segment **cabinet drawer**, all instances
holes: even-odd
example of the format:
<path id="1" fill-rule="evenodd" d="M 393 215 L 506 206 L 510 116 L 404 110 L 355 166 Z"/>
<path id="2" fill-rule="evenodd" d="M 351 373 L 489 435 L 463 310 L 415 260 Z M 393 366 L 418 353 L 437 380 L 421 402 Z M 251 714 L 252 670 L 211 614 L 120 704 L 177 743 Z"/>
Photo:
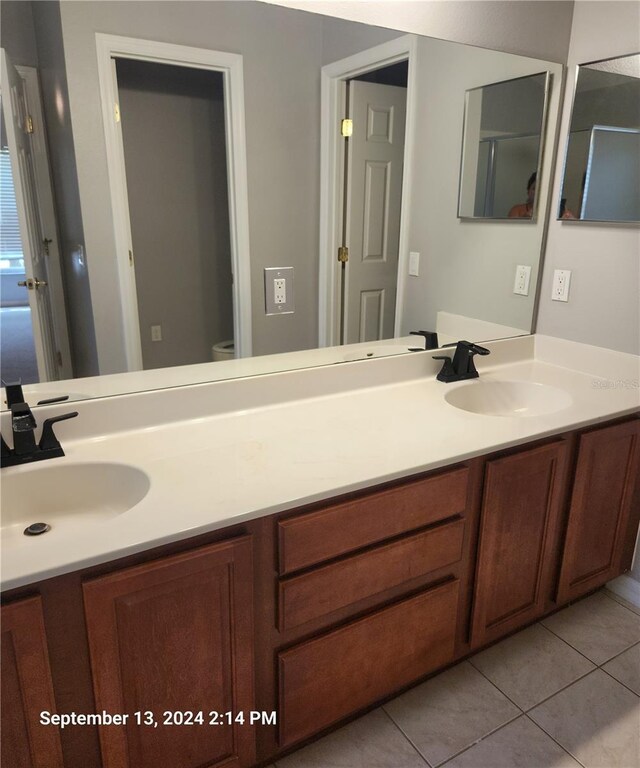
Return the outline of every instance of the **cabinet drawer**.
<path id="1" fill-rule="evenodd" d="M 295 576 L 280 583 L 279 590 L 279 629 L 283 631 L 293 628 L 423 575 L 459 561 L 462 555 L 464 521 L 459 519 L 375 548 L 370 551 L 343 559 L 299 576 Z"/>
<path id="2" fill-rule="evenodd" d="M 316 564 L 366 546 L 462 513 L 465 511 L 469 469 L 463 468 L 418 480 L 396 487 L 280 521 L 278 525 L 280 574 L 284 574 Z"/>
<path id="3" fill-rule="evenodd" d="M 458 580 L 442 584 L 324 635 L 278 654 L 280 731 L 280 747 L 286 747 L 377 701 L 453 659 L 459 586 Z"/>

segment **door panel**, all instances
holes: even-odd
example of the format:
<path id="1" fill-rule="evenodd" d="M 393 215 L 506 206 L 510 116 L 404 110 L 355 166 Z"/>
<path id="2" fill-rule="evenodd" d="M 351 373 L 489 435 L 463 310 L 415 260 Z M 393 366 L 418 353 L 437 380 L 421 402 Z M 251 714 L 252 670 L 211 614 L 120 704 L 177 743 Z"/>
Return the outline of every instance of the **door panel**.
<path id="1" fill-rule="evenodd" d="M 53 329 L 53 316 L 48 286 L 49 278 L 46 257 L 45 240 L 38 205 L 34 168 L 29 136 L 25 129 L 28 116 L 22 80 L 2 49 L 1 71 L 2 101 L 2 113 L 11 162 L 26 274 L 27 279 L 35 281 L 33 288 L 28 291 L 33 323 L 34 341 L 40 381 L 45 381 L 57 378 L 56 347 Z"/>
<path id="2" fill-rule="evenodd" d="M 472 630 L 472 645 L 478 646 L 525 624 L 543 613 L 552 585 L 554 556 L 566 477 L 567 447 L 563 441 L 488 461 L 486 465 Z"/>
<path id="3" fill-rule="evenodd" d="M 345 343 L 363 342 L 393 337 L 395 313 L 406 107 L 406 88 L 354 81 L 349 84 L 350 113 L 354 124 L 354 132 L 349 141 L 347 195 L 346 241 L 350 254 L 347 265 L 345 307 Z"/>
<path id="4" fill-rule="evenodd" d="M 163 764 L 175 768 L 241 767 L 251 764 L 256 751 L 251 725 L 229 724 L 221 718 L 215 726 L 209 724 L 209 712 L 249 712 L 253 706 L 252 593 L 251 538 L 243 537 L 99 577 L 83 585 L 96 703 L 99 710 L 131 714 L 137 711 L 153 710 L 158 727 L 137 725 L 132 716 L 124 728 L 99 728 L 104 768 L 155 768 Z M 203 711 L 205 723 L 191 726 L 163 725 L 164 711 Z"/>
<path id="5" fill-rule="evenodd" d="M 4 606 L 1 611 L 2 627 L 2 689 L 1 693 L 2 713 L 1 761 L 3 766 L 14 768 L 62 768 L 63 764 L 60 731 L 57 726 L 40 724 L 41 711 L 56 712 L 41 600 L 38 596 Z"/>
<path id="6" fill-rule="evenodd" d="M 640 463 L 640 419 L 590 432 L 580 436 L 577 468 L 569 515 L 569 519 L 558 591 L 558 602 L 565 602 L 598 587 L 620 574 L 629 517 L 633 513 L 634 495 Z"/>

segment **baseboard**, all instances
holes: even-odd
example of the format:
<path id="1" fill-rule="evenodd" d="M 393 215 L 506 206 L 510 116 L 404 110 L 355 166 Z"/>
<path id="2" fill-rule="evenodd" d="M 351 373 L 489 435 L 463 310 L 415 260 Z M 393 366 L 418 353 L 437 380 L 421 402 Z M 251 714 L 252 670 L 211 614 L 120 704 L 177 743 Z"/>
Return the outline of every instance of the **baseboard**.
<path id="1" fill-rule="evenodd" d="M 628 575 L 623 575 L 606 584 L 607 589 L 631 603 L 640 609 L 640 582 Z"/>

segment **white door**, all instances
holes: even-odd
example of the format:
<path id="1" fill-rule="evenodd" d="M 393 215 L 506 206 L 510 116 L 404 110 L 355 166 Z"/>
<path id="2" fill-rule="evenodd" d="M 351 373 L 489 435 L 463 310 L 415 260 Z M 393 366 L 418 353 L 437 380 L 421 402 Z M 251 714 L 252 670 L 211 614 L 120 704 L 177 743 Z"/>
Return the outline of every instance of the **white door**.
<path id="1" fill-rule="evenodd" d="M 47 244 L 43 232 L 38 208 L 33 160 L 29 138 L 23 82 L 3 49 L 1 55 L 1 81 L 2 112 L 13 177 L 20 230 L 33 329 L 34 343 L 40 381 L 57 379 L 56 347 L 53 326 L 53 317 L 48 287 L 49 279 L 46 260 Z"/>
<path id="2" fill-rule="evenodd" d="M 347 177 L 345 238 L 349 251 L 346 275 L 344 316 L 345 330 L 344 343 L 365 342 L 393 337 L 395 312 L 399 243 L 406 106 L 406 88 L 352 80 L 349 84 L 349 111 L 353 124 L 353 133 L 349 141 Z"/>

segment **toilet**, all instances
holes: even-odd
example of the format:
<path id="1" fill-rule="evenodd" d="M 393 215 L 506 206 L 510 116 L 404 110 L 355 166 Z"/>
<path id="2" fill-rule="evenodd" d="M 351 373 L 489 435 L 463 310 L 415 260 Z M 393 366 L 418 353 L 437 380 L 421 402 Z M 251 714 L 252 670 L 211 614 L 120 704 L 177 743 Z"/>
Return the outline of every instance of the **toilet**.
<path id="1" fill-rule="evenodd" d="M 212 346 L 212 360 L 217 361 L 230 360 L 235 358 L 235 347 L 233 339 L 220 342 Z"/>

